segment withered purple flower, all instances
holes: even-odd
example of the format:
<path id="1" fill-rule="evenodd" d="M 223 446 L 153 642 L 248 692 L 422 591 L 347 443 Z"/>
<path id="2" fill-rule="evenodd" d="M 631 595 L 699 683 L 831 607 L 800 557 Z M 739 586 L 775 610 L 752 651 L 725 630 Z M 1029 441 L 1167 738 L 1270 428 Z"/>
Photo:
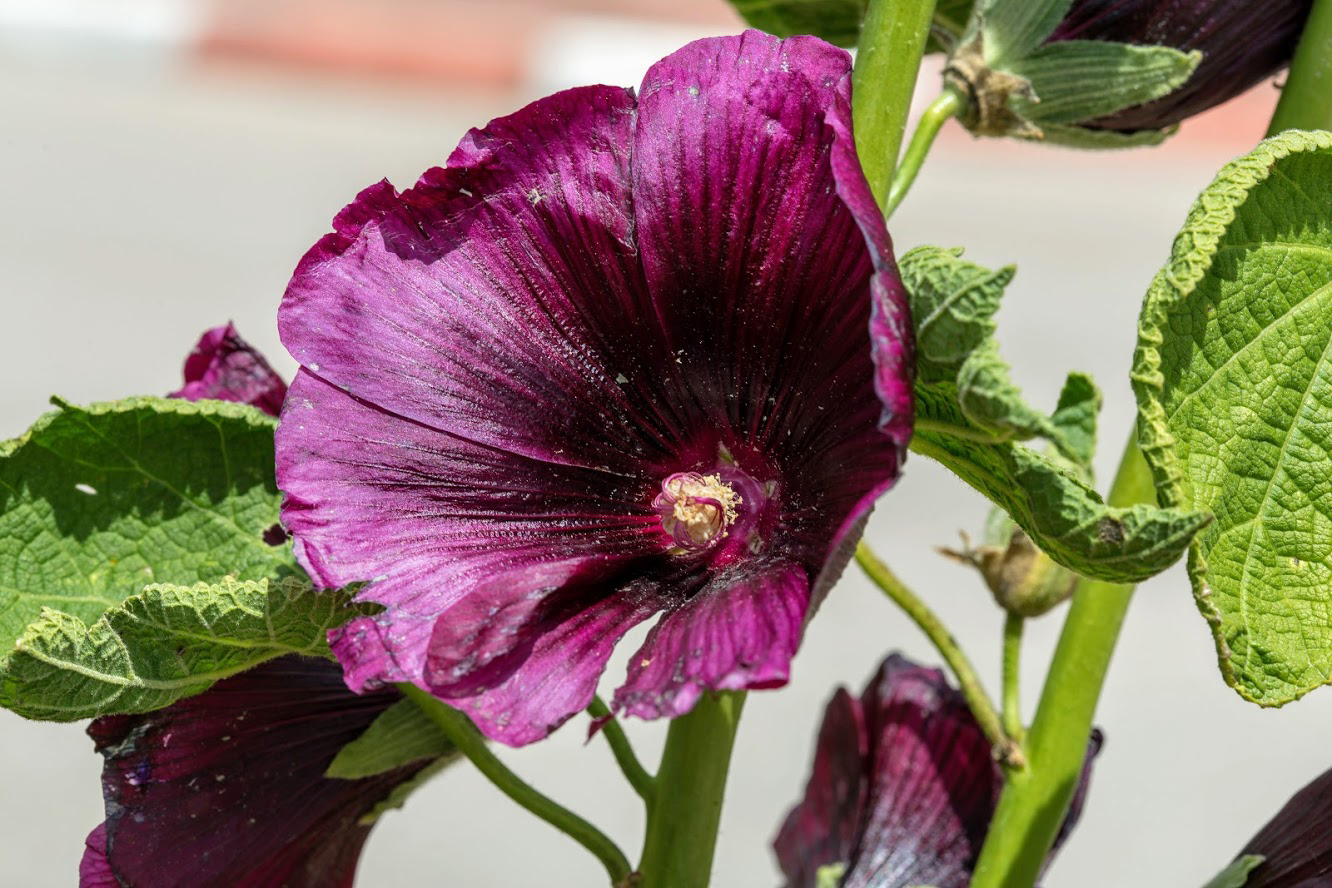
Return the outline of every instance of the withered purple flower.
<path id="1" fill-rule="evenodd" d="M 360 596 L 386 608 L 335 633 L 332 643 L 354 690 L 410 681 L 466 711 L 488 736 L 515 746 L 539 739 L 589 703 L 614 644 L 634 625 L 663 611 L 614 697 L 615 709 L 645 718 L 684 714 L 706 690 L 772 687 L 785 683 L 807 618 L 840 570 L 874 500 L 894 482 L 909 435 L 911 415 L 909 318 L 886 231 L 858 164 L 851 133 L 849 56 L 819 40 L 748 34 L 693 43 L 653 66 L 639 91 L 597 85 L 558 93 L 468 134 L 447 162 L 401 194 L 384 182 L 362 192 L 300 263 L 280 308 L 280 333 L 300 365 L 278 431 L 278 479 L 298 558 L 321 586 L 371 581 Z"/>
<path id="2" fill-rule="evenodd" d="M 951 686 L 939 670 L 921 667 L 894 653 L 885 660 L 858 700 L 840 688 L 829 703 L 818 735 L 813 766 L 804 799 L 789 813 L 773 845 L 789 888 L 816 888 L 820 868 L 843 865 L 840 888 L 906 888 L 923 884 L 939 888 L 966 888 L 1004 783 L 989 744 L 959 691 Z M 1081 783 L 1055 846 L 1060 845 L 1076 822 L 1086 795 L 1091 762 L 1102 744 L 1099 730 L 1093 732 Z"/>
<path id="3" fill-rule="evenodd" d="M 233 324 L 229 323 L 205 332 L 184 363 L 184 386 L 169 396 L 187 400 L 214 399 L 247 403 L 275 416 L 279 414 L 287 389 L 286 384 L 273 370 L 264 357 L 239 336 Z"/>
<path id="4" fill-rule="evenodd" d="M 1179 89 L 1153 101 L 1081 125 L 1123 131 L 1164 129 L 1228 100 L 1288 65 L 1312 5 L 1312 0 L 1271 0 L 1259 3 L 1248 0 L 1076 0 L 1049 40 L 1102 40 L 1144 45 L 1164 45 L 1183 51 L 1202 50 L 1203 58 L 1191 78 Z"/>
<path id="5" fill-rule="evenodd" d="M 287 656 L 220 682 L 206 692 L 145 715 L 96 718 L 88 730 L 104 757 L 103 784 L 108 819 L 89 836 L 80 871 L 80 888 L 127 885 L 149 888 L 192 888 L 200 885 L 245 888 L 349 888 L 370 825 L 361 819 L 431 762 L 423 760 L 371 777 L 356 780 L 327 778 L 323 773 L 341 748 L 358 737 L 383 711 L 403 698 L 392 689 L 362 696 L 349 693 L 335 663 Z"/>

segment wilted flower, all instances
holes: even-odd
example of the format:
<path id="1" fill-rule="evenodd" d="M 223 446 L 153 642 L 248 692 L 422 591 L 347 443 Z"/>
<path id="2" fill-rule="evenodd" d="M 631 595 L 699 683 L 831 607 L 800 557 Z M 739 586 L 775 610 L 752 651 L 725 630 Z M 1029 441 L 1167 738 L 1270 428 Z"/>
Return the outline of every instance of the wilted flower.
<path id="1" fill-rule="evenodd" d="M 1101 40 L 1143 45 L 1162 45 L 1185 51 L 1202 50 L 1202 60 L 1188 81 L 1180 88 L 1159 99 L 1081 124 L 1090 127 L 1124 131 L 1165 129 L 1236 96 L 1289 64 L 1313 0 L 1164 0 L 1076 0 L 1049 40 Z"/>
<path id="2" fill-rule="evenodd" d="M 125 715 L 97 718 L 88 729 L 105 759 L 103 785 L 108 819 L 89 836 L 80 871 L 80 888 L 127 885 L 143 888 L 184 888 L 203 885 L 248 888 L 349 888 L 370 823 L 364 821 L 392 792 L 431 764 L 427 758 L 371 777 L 351 780 L 323 776 L 335 755 L 403 696 L 392 689 L 359 697 L 348 692 L 335 663 L 292 656 L 270 662 L 220 682 L 207 691 L 146 715 Z"/>
<path id="3" fill-rule="evenodd" d="M 773 845 L 789 888 L 820 888 L 819 870 L 840 866 L 839 888 L 905 888 L 927 884 L 933 888 L 965 888 L 985 838 L 1004 781 L 989 744 L 959 691 L 950 686 L 941 671 L 921 667 L 896 654 L 887 657 L 858 700 L 840 688 L 829 702 L 818 737 L 812 771 L 803 801 L 789 813 Z M 1081 783 L 1056 843 L 1057 848 L 1076 822 L 1085 799 L 1091 762 L 1101 746 L 1100 731 L 1093 731 Z"/>
<path id="4" fill-rule="evenodd" d="M 279 311 L 282 340 L 301 364 L 278 430 L 278 479 L 298 558 L 321 586 L 373 580 L 360 596 L 387 609 L 335 632 L 333 647 L 354 690 L 411 681 L 467 712 L 487 735 L 514 746 L 539 739 L 589 703 L 613 646 L 632 626 L 664 610 L 615 695 L 614 708 L 645 718 L 684 714 L 705 690 L 772 687 L 785 683 L 806 619 L 842 567 L 872 503 L 895 479 L 910 430 L 910 322 L 886 232 L 857 162 L 851 134 L 849 56 L 814 38 L 779 39 L 751 33 L 693 43 L 653 66 L 639 91 L 597 85 L 561 92 L 468 134 L 448 162 L 399 195 L 386 181 L 365 190 L 299 264 Z"/>
<path id="5" fill-rule="evenodd" d="M 286 384 L 272 369 L 262 355 L 241 338 L 232 323 L 205 331 L 184 365 L 184 386 L 169 396 L 187 400 L 214 399 L 247 403 L 275 416 L 279 414 L 287 389 Z"/>

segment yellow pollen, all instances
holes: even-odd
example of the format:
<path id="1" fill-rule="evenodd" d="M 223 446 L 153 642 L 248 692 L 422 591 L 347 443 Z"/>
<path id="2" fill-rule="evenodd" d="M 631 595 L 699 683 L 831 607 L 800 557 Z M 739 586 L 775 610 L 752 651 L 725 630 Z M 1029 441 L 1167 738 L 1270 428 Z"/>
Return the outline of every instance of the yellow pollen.
<path id="1" fill-rule="evenodd" d="M 672 477 L 663 488 L 674 500 L 670 513 L 665 519 L 666 529 L 679 539 L 682 534 L 696 547 L 727 535 L 727 529 L 736 519 L 736 507 L 742 503 L 742 498 L 716 474 L 703 476 L 691 473 Z"/>

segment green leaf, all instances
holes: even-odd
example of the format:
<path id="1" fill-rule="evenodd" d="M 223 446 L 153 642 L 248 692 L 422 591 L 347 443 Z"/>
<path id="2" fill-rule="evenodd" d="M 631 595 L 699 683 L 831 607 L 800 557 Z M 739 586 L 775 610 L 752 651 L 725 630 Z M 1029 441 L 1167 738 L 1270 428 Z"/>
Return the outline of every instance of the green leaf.
<path id="1" fill-rule="evenodd" d="M 1015 110 L 1042 127 L 1046 124 L 1070 124 L 1097 118 L 1162 97 L 1183 85 L 1193 73 L 1201 59 L 1201 52 L 1184 53 L 1165 46 L 1142 46 L 1111 42 L 1071 40 L 1041 46 L 1008 66 L 1009 71 L 1029 81 L 1037 97 L 1036 102 L 1017 98 Z"/>
<path id="2" fill-rule="evenodd" d="M 812 34 L 836 45 L 847 47 L 856 45 L 867 5 L 866 0 L 730 0 L 733 7 L 751 26 L 781 37 L 803 34 Z"/>
<path id="3" fill-rule="evenodd" d="M 1247 883 L 1249 875 L 1267 859 L 1261 855 L 1244 855 L 1234 861 L 1220 873 L 1205 885 L 1204 888 L 1242 888 Z"/>
<path id="4" fill-rule="evenodd" d="M 982 0 L 972 21 L 979 24 L 985 59 L 992 66 L 999 67 L 1008 61 L 1024 58 L 1043 43 L 1054 31 L 1072 5 L 1072 0 Z"/>
<path id="5" fill-rule="evenodd" d="M 333 778 L 354 779 L 373 776 L 425 759 L 458 754 L 457 750 L 441 729 L 411 700 L 404 699 L 383 712 L 360 737 L 343 748 L 326 769 L 326 776 Z"/>
<path id="6" fill-rule="evenodd" d="M 1226 166 L 1195 203 L 1165 265 L 1146 295 L 1133 377 L 1140 410 L 1139 439 L 1164 503 L 1214 513 L 1217 521 L 1194 541 L 1188 560 L 1195 598 L 1214 632 L 1223 677 L 1245 698 L 1264 705 L 1281 705 L 1332 679 L 1332 423 L 1332 137 L 1332 133 L 1290 131 L 1261 143 L 1253 152 Z"/>
<path id="7" fill-rule="evenodd" d="M 1019 443 L 984 440 L 976 434 L 945 385 L 917 388 L 917 423 L 910 448 L 941 463 L 1004 510 L 1027 535 L 1056 562 L 1084 576 L 1115 582 L 1138 582 L 1165 569 L 1181 556 L 1195 533 L 1209 521 L 1208 515 L 1180 509 L 1160 509 L 1145 505 L 1122 508 L 1109 507 L 1073 468 Z"/>
<path id="8" fill-rule="evenodd" d="M 70 614 L 48 608 L 19 638 L 0 678 L 0 703 L 28 719 L 74 720 L 112 713 L 144 712 L 166 706 L 178 699 L 204 691 L 216 681 L 282 655 L 328 656 L 326 632 L 354 614 L 347 592 L 315 592 L 307 581 L 290 578 L 270 585 L 268 580 L 240 581 L 227 578 L 216 584 L 201 583 L 191 586 L 154 584 L 109 610 L 91 625 Z"/>
<path id="9" fill-rule="evenodd" d="M 837 863 L 818 867 L 816 874 L 816 882 L 817 888 L 839 888 L 846 869 L 846 863 Z"/>

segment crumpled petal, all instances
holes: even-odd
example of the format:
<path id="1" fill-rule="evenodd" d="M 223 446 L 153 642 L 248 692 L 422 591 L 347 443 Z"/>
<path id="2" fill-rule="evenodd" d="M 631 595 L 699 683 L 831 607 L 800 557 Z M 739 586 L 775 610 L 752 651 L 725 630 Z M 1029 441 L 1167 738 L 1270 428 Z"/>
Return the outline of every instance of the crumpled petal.
<path id="1" fill-rule="evenodd" d="M 240 337 L 232 323 L 206 331 L 184 363 L 184 386 L 168 396 L 189 400 L 214 399 L 246 403 L 274 416 L 280 412 L 287 387 L 261 354 Z"/>
<path id="2" fill-rule="evenodd" d="M 1266 858 L 1248 877 L 1244 888 L 1326 888 L 1332 884 L 1332 769 L 1299 790 L 1276 815 L 1248 842 L 1240 855 L 1260 855 Z"/>
<path id="3" fill-rule="evenodd" d="M 910 423 L 909 345 L 884 358 L 870 356 L 871 301 L 896 324 L 908 316 L 887 236 L 858 168 L 850 135 L 849 56 L 810 37 L 785 41 L 751 32 L 692 44 L 653 67 L 640 93 L 595 86 L 556 94 L 469 134 L 448 161 L 401 195 L 385 182 L 365 190 L 298 266 L 279 313 L 282 341 L 301 363 L 278 432 L 278 478 L 297 557 L 321 586 L 370 581 L 360 597 L 385 605 L 383 613 L 350 623 L 331 638 L 353 690 L 411 680 L 474 716 L 488 736 L 514 745 L 538 738 L 586 704 L 615 639 L 659 609 L 669 613 L 638 661 L 686 662 L 680 672 L 638 667 L 617 699 L 641 715 L 680 714 L 709 687 L 767 687 L 783 682 L 813 602 L 830 584 L 873 502 L 896 478 Z M 733 537 L 715 565 L 674 559 L 653 500 L 676 472 L 716 472 L 720 460 L 744 469 L 757 492 L 753 536 Z M 891 412 L 875 395 L 875 359 L 881 380 L 896 373 Z M 752 580 L 776 561 L 785 565 L 767 586 Z M 753 638 L 716 631 L 730 617 Z M 548 636 L 579 653 L 561 662 Z"/>
<path id="4" fill-rule="evenodd" d="M 402 696 L 389 691 L 359 697 L 348 692 L 335 663 L 291 656 L 275 660 L 220 682 L 206 692 L 145 715 L 102 717 L 88 728 L 105 760 L 103 778 L 108 820 L 90 835 L 80 874 L 82 888 L 122 883 L 140 888 L 334 888 L 351 886 L 360 850 L 371 828 L 359 821 L 393 790 L 429 764 L 425 761 L 355 781 L 325 778 L 324 771 L 339 751 Z"/>
<path id="5" fill-rule="evenodd" d="M 1003 786 L 1003 776 L 992 756 L 991 748 L 960 692 L 950 685 L 940 670 L 924 668 L 894 653 L 886 659 L 858 701 L 839 689 L 825 715 L 804 800 L 789 813 L 774 845 L 788 888 L 815 888 L 818 868 L 843 863 L 842 888 L 907 888 L 923 884 L 939 888 L 964 888 L 968 885 Z M 1094 730 L 1078 791 L 1055 844 L 1056 851 L 1078 819 L 1085 800 L 1092 761 L 1102 745 L 1101 733 Z"/>

